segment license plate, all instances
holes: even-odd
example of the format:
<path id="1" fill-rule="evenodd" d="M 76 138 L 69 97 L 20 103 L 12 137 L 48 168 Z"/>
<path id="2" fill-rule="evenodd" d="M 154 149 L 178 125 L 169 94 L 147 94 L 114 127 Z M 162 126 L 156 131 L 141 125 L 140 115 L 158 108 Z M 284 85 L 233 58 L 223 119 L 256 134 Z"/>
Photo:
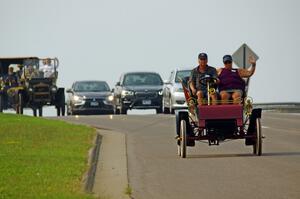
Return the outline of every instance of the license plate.
<path id="1" fill-rule="evenodd" d="M 99 106 L 99 103 L 97 102 L 91 102 L 90 105 L 93 106 Z"/>
<path id="2" fill-rule="evenodd" d="M 143 100 L 142 103 L 144 105 L 151 105 L 151 100 Z"/>

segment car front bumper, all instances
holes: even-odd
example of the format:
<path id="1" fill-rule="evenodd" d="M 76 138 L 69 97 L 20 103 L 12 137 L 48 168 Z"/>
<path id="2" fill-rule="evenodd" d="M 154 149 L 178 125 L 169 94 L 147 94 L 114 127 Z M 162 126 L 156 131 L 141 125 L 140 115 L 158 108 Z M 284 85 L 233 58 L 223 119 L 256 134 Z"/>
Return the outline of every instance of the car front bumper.
<path id="1" fill-rule="evenodd" d="M 94 100 L 90 99 L 85 99 L 82 103 L 74 104 L 72 107 L 72 111 L 78 113 L 113 113 L 114 107 L 113 109 L 113 104 L 109 103 L 107 103 L 102 99 L 98 99 Z"/>
<path id="2" fill-rule="evenodd" d="M 132 97 L 128 97 L 122 98 L 122 102 L 123 106 L 124 106 L 129 109 L 156 109 L 161 108 L 162 104 L 162 96 L 158 96 L 154 98 L 146 98 Z"/>

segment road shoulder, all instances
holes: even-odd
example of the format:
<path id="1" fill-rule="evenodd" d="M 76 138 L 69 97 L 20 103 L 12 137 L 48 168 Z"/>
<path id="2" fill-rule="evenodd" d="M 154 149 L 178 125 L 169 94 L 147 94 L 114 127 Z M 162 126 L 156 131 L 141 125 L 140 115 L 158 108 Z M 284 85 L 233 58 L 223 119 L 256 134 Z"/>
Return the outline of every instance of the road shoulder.
<path id="1" fill-rule="evenodd" d="M 94 184 L 93 191 L 97 196 L 110 198 L 113 199 L 128 199 L 131 197 L 127 194 L 125 194 L 126 190 L 128 187 L 127 162 L 126 145 L 126 135 L 118 132 L 105 130 L 98 130 L 98 132 L 102 137 L 101 145 L 100 150 L 100 155 L 98 161 Z"/>

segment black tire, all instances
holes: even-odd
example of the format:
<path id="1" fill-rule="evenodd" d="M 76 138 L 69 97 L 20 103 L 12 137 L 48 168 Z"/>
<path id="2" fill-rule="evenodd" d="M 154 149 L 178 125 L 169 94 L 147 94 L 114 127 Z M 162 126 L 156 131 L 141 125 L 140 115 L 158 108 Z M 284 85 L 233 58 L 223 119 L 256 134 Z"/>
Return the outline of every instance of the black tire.
<path id="1" fill-rule="evenodd" d="M 19 114 L 23 115 L 23 110 L 24 109 L 23 105 L 24 107 L 23 102 L 23 97 L 22 93 L 18 93 L 18 101 L 16 109 L 16 113 Z"/>
<path id="2" fill-rule="evenodd" d="M 43 107 L 40 107 L 38 108 L 39 116 L 40 117 L 44 116 L 43 115 Z"/>
<path id="3" fill-rule="evenodd" d="M 187 142 L 187 129 L 186 122 L 185 120 L 181 120 L 180 123 L 180 155 L 182 158 L 186 158 L 186 154 Z"/>
<path id="4" fill-rule="evenodd" d="M 161 114 L 163 112 L 162 107 L 158 108 L 157 107 L 156 112 L 157 114 Z"/>
<path id="5" fill-rule="evenodd" d="M 120 114 L 125 115 L 127 114 L 127 109 L 125 108 L 121 108 L 120 113 Z"/>
<path id="6" fill-rule="evenodd" d="M 163 99 L 162 106 L 162 112 L 165 114 L 169 114 L 170 113 L 169 109 L 165 106 L 164 100 Z"/>
<path id="7" fill-rule="evenodd" d="M 35 108 L 31 109 L 33 110 L 33 116 L 36 117 L 37 117 L 37 109 Z"/>
<path id="8" fill-rule="evenodd" d="M 127 114 L 127 108 L 123 106 L 123 105 L 121 102 L 120 109 L 120 114 L 125 115 Z"/>
<path id="9" fill-rule="evenodd" d="M 3 95 L 0 95 L 0 113 L 2 113 L 4 108 L 4 102 Z"/>
<path id="10" fill-rule="evenodd" d="M 120 113 L 120 111 L 116 105 L 114 105 L 114 113 L 115 115 L 119 115 Z"/>
<path id="11" fill-rule="evenodd" d="M 253 145 L 253 154 L 259 156 L 263 155 L 262 154 L 262 131 L 260 118 L 257 118 L 256 121 L 256 139 L 254 144 Z"/>

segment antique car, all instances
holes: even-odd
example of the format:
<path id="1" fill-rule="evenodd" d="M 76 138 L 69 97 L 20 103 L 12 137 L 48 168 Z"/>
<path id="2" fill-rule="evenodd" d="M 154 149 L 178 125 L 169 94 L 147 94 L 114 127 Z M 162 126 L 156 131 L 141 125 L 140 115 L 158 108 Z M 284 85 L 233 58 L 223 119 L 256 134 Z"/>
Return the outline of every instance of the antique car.
<path id="1" fill-rule="evenodd" d="M 59 62 L 57 58 L 49 59 L 51 58 L 42 59 L 35 57 L 19 57 L 15 58 L 0 58 L 0 112 L 9 109 L 14 109 L 17 114 L 23 114 L 23 108 L 32 108 L 34 116 L 43 116 L 43 106 L 55 106 L 58 116 L 65 114 L 65 99 L 64 88 L 58 88 L 56 84 L 58 74 L 57 69 Z"/>
<path id="2" fill-rule="evenodd" d="M 188 106 L 188 110 L 180 110 L 176 111 L 176 136 L 178 148 L 178 155 L 185 159 L 187 152 L 187 147 L 194 147 L 196 141 L 206 141 L 210 145 L 217 145 L 226 140 L 245 139 L 245 145 L 253 147 L 253 154 L 260 156 L 262 153 L 262 137 L 261 119 L 262 109 L 253 109 L 252 103 L 252 99 L 245 94 L 244 98 L 238 103 L 228 100 L 226 103 L 219 101 L 217 105 L 212 105 L 209 95 L 203 104 L 199 105 L 190 90 L 188 79 L 182 79 L 182 85 Z M 212 86 L 217 81 L 214 77 L 206 76 L 200 80 L 202 85 L 206 85 L 209 92 L 216 92 Z"/>

